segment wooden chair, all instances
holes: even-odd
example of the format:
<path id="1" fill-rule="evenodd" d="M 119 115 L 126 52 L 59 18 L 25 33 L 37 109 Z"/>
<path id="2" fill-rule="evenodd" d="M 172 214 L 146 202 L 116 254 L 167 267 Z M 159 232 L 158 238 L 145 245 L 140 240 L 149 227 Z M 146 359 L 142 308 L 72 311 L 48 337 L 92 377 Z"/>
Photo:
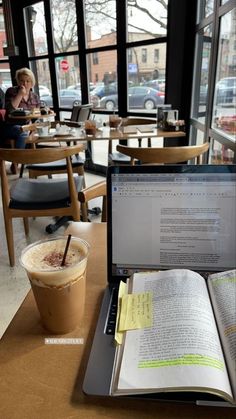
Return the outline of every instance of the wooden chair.
<path id="1" fill-rule="evenodd" d="M 93 105 L 91 104 L 86 104 L 78 106 L 77 122 L 84 122 L 86 120 L 90 119 L 93 107 Z"/>
<path id="2" fill-rule="evenodd" d="M 129 164 L 131 159 L 127 156 L 117 151 L 116 152 L 112 152 L 112 141 L 110 141 L 109 144 L 108 158 L 109 164 L 117 165 L 122 164 Z M 122 123 L 122 127 L 140 125 L 148 125 L 157 123 L 156 119 L 147 118 L 129 117 L 127 118 L 123 118 Z M 142 144 L 142 139 L 137 137 L 139 146 L 140 148 Z M 150 148 L 151 144 L 151 140 L 152 139 L 148 138 L 148 145 Z"/>
<path id="3" fill-rule="evenodd" d="M 101 221 L 106 223 L 107 219 L 107 211 L 106 204 L 107 206 L 106 193 L 106 182 L 105 180 L 86 188 L 82 190 L 78 193 L 78 198 L 81 204 L 82 220 L 84 221 L 88 221 L 88 202 L 94 198 L 103 197 L 102 204 L 102 212 Z"/>
<path id="4" fill-rule="evenodd" d="M 201 145 L 191 146 L 170 147 L 156 148 L 153 147 L 149 148 L 130 147 L 121 145 L 117 145 L 117 150 L 130 158 L 130 164 L 133 165 L 135 164 L 135 159 L 139 161 L 141 165 L 142 164 L 172 164 L 184 162 L 189 160 L 194 159 L 197 164 L 200 164 L 202 161 L 202 155 L 208 151 L 209 147 L 209 143 L 206 142 Z"/>
<path id="5" fill-rule="evenodd" d="M 29 132 L 28 138 L 26 138 L 26 145 L 31 142 L 31 140 L 33 133 L 36 129 L 36 124 L 29 124 L 27 125 L 23 125 L 21 128 L 22 132 Z M 15 147 L 15 139 L 9 139 L 5 140 L 5 146 L 10 147 L 8 148 L 14 149 Z M 13 174 L 17 174 L 18 172 L 18 167 L 17 163 L 12 163 L 12 172 Z M 22 177 L 22 176 L 24 168 L 22 165 L 20 172 L 20 176 Z"/>
<path id="6" fill-rule="evenodd" d="M 30 164 L 26 167 L 29 172 L 29 176 L 31 179 L 35 179 L 39 176 L 47 176 L 51 179 L 53 174 L 60 174 L 66 173 L 66 163 L 65 159 L 59 161 L 39 164 Z M 78 174 L 79 176 L 83 176 L 83 185 L 85 188 L 84 171 L 84 159 L 78 155 L 72 157 L 72 168 L 74 173 Z M 57 121 L 53 121 L 51 124 L 52 127 L 55 128 L 57 123 L 64 124 L 73 127 L 78 125 L 77 123 L 69 122 L 68 123 L 64 122 Z M 33 130 L 35 131 L 37 127 L 37 124 L 32 124 L 32 128 L 28 125 L 22 126 L 22 130 L 26 131 Z M 47 144 L 42 147 L 41 145 L 39 148 L 44 148 L 49 146 Z M 55 148 L 55 145 L 51 146 Z M 28 142 L 30 142 L 30 138 L 29 140 Z"/>
<path id="7" fill-rule="evenodd" d="M 43 164 L 34 165 L 32 164 L 27 166 L 29 173 L 29 178 L 35 178 L 46 175 L 50 177 L 54 174 L 62 174 L 66 172 L 66 166 L 65 161 L 61 160 L 62 161 L 52 162 L 47 164 L 41 165 Z M 92 110 L 92 104 L 87 104 L 85 105 L 75 105 L 72 110 L 71 120 L 67 121 L 55 121 L 51 124 L 54 128 L 58 123 L 65 126 L 65 124 L 71 127 L 78 127 L 80 122 L 84 121 L 90 117 Z M 72 164 L 73 172 L 78 174 L 79 176 L 83 176 L 83 187 L 86 187 L 85 181 L 85 177 L 84 168 L 85 159 L 78 154 L 72 157 Z M 74 146 L 76 143 L 74 141 Z"/>
<path id="8" fill-rule="evenodd" d="M 92 108 L 93 108 L 92 104 L 85 104 L 81 105 L 74 105 L 72 111 L 70 120 L 66 120 L 64 121 L 78 122 L 76 123 L 83 122 L 89 119 L 92 112 Z"/>
<path id="9" fill-rule="evenodd" d="M 42 164 L 44 163 L 35 164 L 33 163 L 26 166 L 28 170 L 29 174 L 29 178 L 34 179 L 38 178 L 40 176 L 48 176 L 48 178 L 52 178 L 53 173 L 54 174 L 65 174 L 67 169 L 66 159 L 62 159 L 62 160 L 54 162 L 54 161 L 47 163 Z M 71 160 L 73 173 L 83 177 L 83 187 L 86 187 L 85 182 L 84 163 L 84 159 L 78 154 L 73 156 Z"/>
<path id="10" fill-rule="evenodd" d="M 15 261 L 14 254 L 13 224 L 12 218 L 23 218 L 24 224 L 25 234 L 28 235 L 29 231 L 28 217 L 63 216 L 71 217 L 76 221 L 80 221 L 80 204 L 78 200 L 78 192 L 82 187 L 82 177 L 73 177 L 71 161 L 71 156 L 81 151 L 82 147 L 80 144 L 76 146 L 38 149 L 0 149 L 0 166 L 2 193 L 2 198 L 5 228 L 9 257 L 10 265 L 14 266 Z M 62 180 L 60 179 L 46 179 L 42 180 L 25 178 L 18 178 L 12 188 L 9 187 L 5 162 L 7 161 L 24 164 L 33 163 L 45 163 L 62 159 L 66 159 L 67 169 L 67 178 Z"/>

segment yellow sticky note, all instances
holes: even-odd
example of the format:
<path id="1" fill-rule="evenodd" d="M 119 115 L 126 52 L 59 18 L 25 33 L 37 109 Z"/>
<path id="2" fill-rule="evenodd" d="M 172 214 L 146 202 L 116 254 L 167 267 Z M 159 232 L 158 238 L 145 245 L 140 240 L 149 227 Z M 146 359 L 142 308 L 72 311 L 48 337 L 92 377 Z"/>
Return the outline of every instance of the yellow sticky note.
<path id="1" fill-rule="evenodd" d="M 122 296 L 121 303 L 121 309 L 119 318 L 119 322 L 118 331 L 121 332 L 123 331 L 150 327 L 153 325 L 153 297 L 152 292 L 144 292 L 146 293 L 128 294 Z"/>
<path id="2" fill-rule="evenodd" d="M 122 342 L 123 336 L 123 332 L 118 331 L 119 318 L 120 318 L 121 303 L 123 295 L 127 294 L 127 284 L 122 281 L 120 281 L 118 296 L 118 300 L 117 315 L 116 320 L 115 335 L 115 339 L 116 343 L 121 344 Z"/>

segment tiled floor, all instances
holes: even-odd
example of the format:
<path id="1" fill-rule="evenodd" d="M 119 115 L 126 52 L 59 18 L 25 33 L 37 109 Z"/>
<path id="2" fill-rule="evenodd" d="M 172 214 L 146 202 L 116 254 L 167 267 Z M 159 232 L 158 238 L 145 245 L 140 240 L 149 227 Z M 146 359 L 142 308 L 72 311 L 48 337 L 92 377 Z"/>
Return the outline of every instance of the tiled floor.
<path id="1" fill-rule="evenodd" d="M 26 240 L 24 233 L 23 223 L 22 219 L 14 219 L 14 238 L 15 248 L 16 264 L 14 268 L 10 268 L 5 236 L 5 232 L 2 209 L 0 208 L 0 230 L 1 234 L 0 253 L 0 339 L 25 297 L 30 287 L 27 277 L 24 270 L 20 265 L 18 260 L 22 249 L 28 244 L 45 237 L 49 237 L 44 228 L 51 222 L 53 222 L 52 218 L 43 217 L 34 219 L 30 218 L 30 235 Z M 98 176 L 86 173 L 86 182 L 88 186 L 102 179 Z M 65 227 L 63 226 L 54 234 L 56 235 L 64 233 Z M 96 199 L 96 202 L 92 202 L 92 206 L 101 206 L 101 201 Z M 17 176 L 9 175 L 12 182 L 17 178 Z M 99 218 L 95 218 L 91 221 L 99 221 Z M 2 207 L 2 203 L 0 198 L 0 206 Z"/>

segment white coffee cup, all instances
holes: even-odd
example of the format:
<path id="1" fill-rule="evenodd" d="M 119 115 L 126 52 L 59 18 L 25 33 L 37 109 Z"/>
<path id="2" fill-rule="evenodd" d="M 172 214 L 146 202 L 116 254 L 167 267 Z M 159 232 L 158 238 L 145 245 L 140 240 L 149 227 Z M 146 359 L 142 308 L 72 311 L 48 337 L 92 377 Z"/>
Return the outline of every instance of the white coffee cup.
<path id="1" fill-rule="evenodd" d="M 37 129 L 38 135 L 43 137 L 48 136 L 49 132 L 49 126 L 38 126 Z"/>

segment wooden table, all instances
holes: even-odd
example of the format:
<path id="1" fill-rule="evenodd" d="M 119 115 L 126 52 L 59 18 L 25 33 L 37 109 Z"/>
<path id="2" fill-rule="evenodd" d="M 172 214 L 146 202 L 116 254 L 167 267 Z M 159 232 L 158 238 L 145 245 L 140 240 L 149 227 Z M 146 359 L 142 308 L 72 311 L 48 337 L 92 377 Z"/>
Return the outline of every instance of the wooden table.
<path id="1" fill-rule="evenodd" d="M 108 140 L 109 142 L 115 140 L 123 140 L 149 138 L 154 138 L 158 137 L 171 138 L 175 139 L 181 137 L 185 137 L 186 133 L 182 131 L 178 131 L 170 132 L 157 129 L 155 125 L 138 125 L 134 126 L 131 126 L 118 129 L 111 129 L 108 127 L 102 127 L 96 130 L 96 135 L 86 135 L 83 129 L 79 128 L 74 128 L 74 135 L 69 135 L 59 136 L 55 135 L 42 138 L 35 135 L 32 141 L 35 143 L 50 142 L 56 142 L 60 141 L 64 142 L 73 141 L 99 141 Z M 129 133 L 128 128 L 130 131 Z"/>
<path id="2" fill-rule="evenodd" d="M 50 119 L 51 117 L 55 117 L 56 115 L 57 114 L 52 111 L 50 113 L 42 115 L 41 113 L 32 113 L 25 115 L 19 116 L 10 114 L 8 115 L 8 119 L 13 121 L 16 120 L 20 120 L 24 121 L 38 119 Z"/>
<path id="3" fill-rule="evenodd" d="M 0 418 L 5 419 L 92 419 L 98 418 L 105 419 L 168 419 L 203 419 L 235 418 L 235 409 L 200 407 L 193 405 L 176 404 L 118 398 L 102 398 L 83 395 L 82 389 L 83 380 L 103 292 L 106 282 L 106 225 L 102 223 L 84 223 L 72 223 L 67 231 L 86 240 L 91 244 L 87 274 L 87 291 L 86 306 L 83 327 L 79 328 L 70 334 L 64 335 L 63 338 L 84 338 L 84 344 L 45 344 L 45 338 L 51 337 L 41 326 L 37 310 L 31 290 L 28 294 L 2 338 L 0 342 Z"/>

